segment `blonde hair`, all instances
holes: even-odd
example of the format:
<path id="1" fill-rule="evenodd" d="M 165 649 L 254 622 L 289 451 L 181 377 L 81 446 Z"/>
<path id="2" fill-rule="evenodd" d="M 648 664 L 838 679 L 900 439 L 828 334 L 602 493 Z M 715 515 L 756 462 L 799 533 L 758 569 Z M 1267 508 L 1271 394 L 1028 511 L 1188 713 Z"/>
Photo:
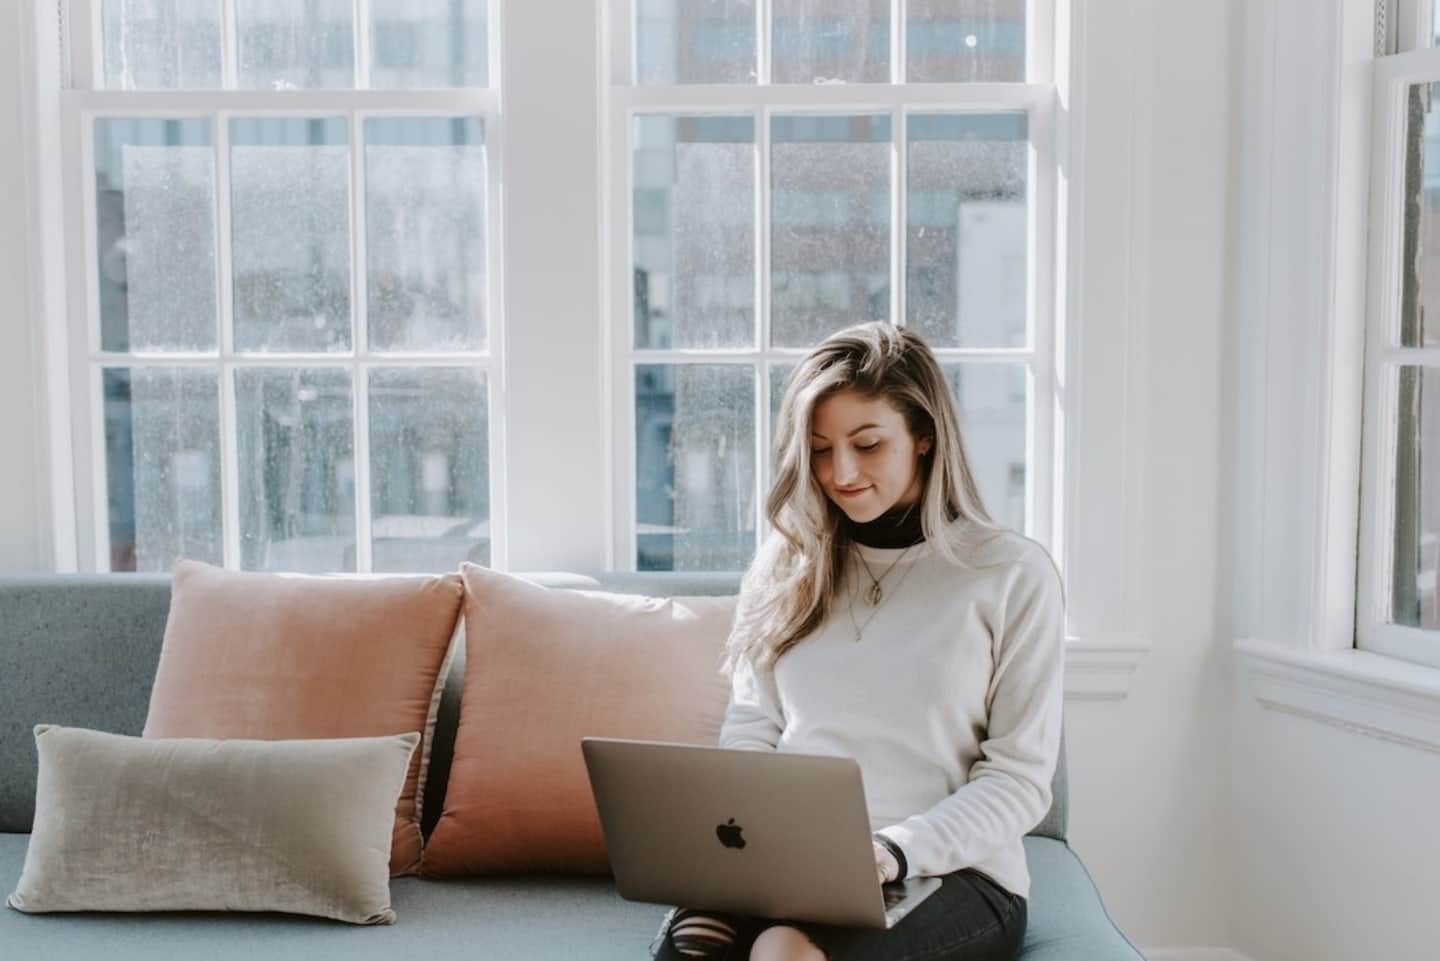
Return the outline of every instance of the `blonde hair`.
<path id="1" fill-rule="evenodd" d="M 931 438 L 930 452 L 919 460 L 921 522 L 926 541 L 949 562 L 967 568 L 976 541 L 1004 530 L 986 511 L 967 458 L 955 402 L 937 359 L 914 331 L 874 321 L 844 329 L 826 338 L 799 363 L 787 381 L 774 438 L 775 479 L 767 498 L 767 513 L 772 530 L 742 578 L 736 622 L 726 643 L 723 670 L 731 673 L 743 659 L 765 670 L 817 628 L 829 612 L 843 574 L 849 542 L 841 527 L 841 511 L 826 495 L 811 472 L 809 436 L 815 407 L 826 397 L 846 389 L 889 402 L 900 412 L 915 439 Z"/>

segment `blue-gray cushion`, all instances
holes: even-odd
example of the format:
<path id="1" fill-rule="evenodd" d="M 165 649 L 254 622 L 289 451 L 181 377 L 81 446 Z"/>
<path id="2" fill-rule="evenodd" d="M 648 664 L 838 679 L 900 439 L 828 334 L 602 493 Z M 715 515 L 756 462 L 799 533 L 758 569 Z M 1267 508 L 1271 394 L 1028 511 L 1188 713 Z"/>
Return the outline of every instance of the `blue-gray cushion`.
<path id="1" fill-rule="evenodd" d="M 0 578 L 0 832 L 29 832 L 33 822 L 37 766 L 33 729 L 40 722 L 139 736 L 143 729 L 169 608 L 171 582 L 168 575 L 130 575 L 43 575 Z"/>
<path id="2" fill-rule="evenodd" d="M 651 942 L 666 908 L 623 901 L 606 879 L 556 878 L 501 878 L 438 882 L 402 877 L 391 882 L 392 903 L 400 919 L 395 926 L 362 929 L 323 921 L 279 915 L 196 914 L 31 916 L 0 909 L 0 958 L 44 958 L 48 961 L 151 961 L 158 957 L 196 957 L 214 961 L 300 961 L 333 956 L 359 961 L 391 961 L 399 956 L 432 959 L 522 958 L 636 961 L 648 957 Z M 1024 841 L 1033 881 L 1023 961 L 1143 961 L 1142 957 L 1112 925 L 1081 862 L 1063 842 L 1031 837 Z M 0 834 L 0 886 L 9 891 L 20 874 L 28 835 Z"/>

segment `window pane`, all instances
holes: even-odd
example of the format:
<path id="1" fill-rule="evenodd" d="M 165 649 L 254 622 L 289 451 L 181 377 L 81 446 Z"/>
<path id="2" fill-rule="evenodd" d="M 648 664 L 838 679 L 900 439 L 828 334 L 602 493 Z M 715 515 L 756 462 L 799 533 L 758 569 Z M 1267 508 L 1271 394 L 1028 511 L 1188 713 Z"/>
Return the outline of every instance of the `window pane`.
<path id="1" fill-rule="evenodd" d="M 481 350 L 486 344 L 486 158 L 482 120 L 476 118 L 369 118 L 365 123 L 367 283 L 370 345 L 375 350 Z"/>
<path id="2" fill-rule="evenodd" d="M 755 532 L 754 369 L 748 365 L 639 365 L 636 369 L 636 469 L 637 567 L 641 570 L 740 570 L 753 555 Z"/>
<path id="3" fill-rule="evenodd" d="M 243 569 L 322 572 L 355 570 L 353 417 L 350 373 L 341 369 L 242 369 L 235 374 L 241 561 Z"/>
<path id="4" fill-rule="evenodd" d="M 177 559 L 184 557 L 220 564 L 223 558 L 217 376 L 213 371 L 173 368 L 139 367 L 104 370 L 102 374 L 107 474 L 107 496 L 111 570 L 168 572 Z"/>
<path id="5" fill-rule="evenodd" d="M 1399 369 L 1399 387 L 1394 570 L 1392 622 L 1422 629 L 1440 629 L 1440 517 L 1440 393 L 1440 369 L 1406 366 Z"/>
<path id="6" fill-rule="evenodd" d="M 370 0 L 372 26 L 371 39 L 371 88 L 376 89 L 483 87 L 487 85 L 488 45 L 485 0 Z"/>
<path id="7" fill-rule="evenodd" d="M 1027 235 L 1026 185 L 1028 150 L 1026 115 L 1017 114 L 912 116 L 908 120 L 907 238 L 906 243 L 907 320 L 933 347 L 999 347 L 1024 345 L 1026 325 Z"/>
<path id="8" fill-rule="evenodd" d="M 754 0 L 636 0 L 635 58 L 638 82 L 643 84 L 706 83 L 755 83 L 757 78 L 756 57 L 756 9 Z"/>
<path id="9" fill-rule="evenodd" d="M 240 88 L 272 90 L 323 88 L 353 88 L 354 81 L 353 0 L 234 0 L 239 43 L 238 84 Z"/>
<path id="10" fill-rule="evenodd" d="M 484 374 L 473 370 L 418 368 L 374 370 L 370 373 L 369 396 L 373 570 L 430 572 L 454 569 L 465 560 L 488 566 L 490 559 L 488 460 L 488 415 Z"/>
<path id="11" fill-rule="evenodd" d="M 836 330 L 860 322 L 889 319 L 891 125 L 889 116 L 786 116 L 772 118 L 771 225 L 772 342 L 776 346 L 809 346 Z"/>
<path id="12" fill-rule="evenodd" d="M 216 350 L 218 322 L 216 297 L 214 163 L 209 120 L 101 119 L 95 123 L 97 262 L 102 349 L 109 351 Z"/>
<path id="13" fill-rule="evenodd" d="M 983 501 L 993 520 L 1021 532 L 1025 532 L 1026 430 L 1027 386 L 1024 364 L 969 363 L 943 365 L 959 410 L 961 432 L 971 470 Z"/>
<path id="14" fill-rule="evenodd" d="M 1025 0 L 909 0 L 907 30 L 907 80 L 914 82 L 1023 82 L 1025 78 L 1026 37 Z"/>
<path id="15" fill-rule="evenodd" d="M 235 347 L 242 351 L 347 351 L 351 345 L 350 313 L 349 152 L 346 120 L 333 119 L 239 119 L 231 121 L 231 176 Z"/>
<path id="16" fill-rule="evenodd" d="M 1405 253 L 1402 263 L 1406 265 L 1402 288 L 1400 341 L 1403 346 L 1440 347 L 1440 322 L 1426 318 L 1440 315 L 1440 112 L 1435 109 L 1434 100 L 1440 96 L 1440 83 L 1414 85 L 1410 88 L 1409 109 L 1412 158 L 1407 167 L 1404 243 Z M 1418 132 L 1423 142 L 1413 142 Z"/>
<path id="17" fill-rule="evenodd" d="M 773 54 L 772 78 L 774 83 L 863 82 L 886 82 L 890 80 L 890 0 L 773 0 L 772 50 Z"/>
<path id="18" fill-rule="evenodd" d="M 634 128 L 634 237 L 635 343 L 637 348 L 711 348 L 754 345 L 754 200 L 755 178 L 754 121 L 749 117 L 645 117 L 636 118 Z"/>
<path id="19" fill-rule="evenodd" d="M 103 0 L 102 31 L 105 88 L 113 89 L 212 89 L 221 86 L 221 53 L 220 2 L 211 0 Z"/>
<path id="20" fill-rule="evenodd" d="M 769 403 L 770 435 L 772 439 L 772 449 L 778 423 L 778 415 L 780 411 L 787 380 L 797 365 L 788 363 L 772 363 L 769 368 L 770 388 Z"/>

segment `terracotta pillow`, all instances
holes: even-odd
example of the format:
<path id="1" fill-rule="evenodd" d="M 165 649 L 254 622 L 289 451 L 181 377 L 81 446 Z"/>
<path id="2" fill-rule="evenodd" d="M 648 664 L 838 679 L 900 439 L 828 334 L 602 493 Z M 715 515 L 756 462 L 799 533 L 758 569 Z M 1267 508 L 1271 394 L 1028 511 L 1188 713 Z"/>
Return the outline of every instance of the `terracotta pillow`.
<path id="1" fill-rule="evenodd" d="M 145 737 L 279 740 L 366 737 L 423 731 L 421 746 L 412 759 L 396 808 L 389 870 L 397 876 L 418 870 L 422 842 L 419 821 L 422 777 L 432 735 L 445 664 L 464 593 L 458 572 L 442 576 L 314 576 L 236 572 L 183 560 L 175 567 L 170 610 L 144 732 Z"/>
<path id="2" fill-rule="evenodd" d="M 22 912 L 274 911 L 321 916 L 358 924 L 393 924 L 388 868 L 395 802 L 421 734 L 417 732 L 376 738 L 276 740 L 139 738 L 41 724 L 34 729 L 39 761 L 35 820 L 21 877 L 6 903 Z"/>
<path id="3" fill-rule="evenodd" d="M 716 745 L 730 688 L 718 667 L 734 613 L 735 597 L 684 597 L 671 599 L 545 588 L 515 577 L 467 564 L 464 568 L 466 663 L 458 729 L 443 812 L 425 850 L 421 874 L 432 877 L 515 872 L 606 874 L 610 868 L 580 746 L 582 736 L 603 736 Z"/>

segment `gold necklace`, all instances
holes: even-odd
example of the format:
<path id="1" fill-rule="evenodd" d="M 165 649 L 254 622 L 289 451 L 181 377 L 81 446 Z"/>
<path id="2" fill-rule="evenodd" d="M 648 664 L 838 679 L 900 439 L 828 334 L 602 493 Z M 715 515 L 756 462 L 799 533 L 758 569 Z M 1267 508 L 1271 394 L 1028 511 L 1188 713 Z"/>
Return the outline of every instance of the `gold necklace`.
<path id="1" fill-rule="evenodd" d="M 855 594 L 859 592 L 852 592 L 849 599 L 848 609 L 851 622 L 855 632 L 854 642 L 858 643 L 862 638 L 864 628 L 878 615 L 879 609 L 879 600 L 874 602 L 875 608 L 865 619 L 862 623 L 857 623 L 855 618 L 854 607 Z M 913 563 L 901 576 L 894 586 L 892 595 L 898 592 L 908 575 L 908 574 L 917 566 Z M 886 575 L 899 562 L 900 558 L 897 558 L 895 562 L 892 562 L 891 568 L 886 570 Z M 878 585 L 877 581 L 870 590 L 873 591 Z M 903 552 L 899 557 L 903 557 L 905 552 Z M 908 546 L 905 551 L 908 552 Z M 869 574 L 867 566 L 867 574 Z"/>
<path id="2" fill-rule="evenodd" d="M 915 544 L 907 546 L 878 579 L 874 575 L 864 558 L 863 554 L 856 548 L 856 554 L 859 558 L 867 576 L 871 580 L 871 585 L 866 592 L 867 601 L 872 606 L 878 606 L 883 598 L 882 582 L 886 578 L 905 555 Z"/>

